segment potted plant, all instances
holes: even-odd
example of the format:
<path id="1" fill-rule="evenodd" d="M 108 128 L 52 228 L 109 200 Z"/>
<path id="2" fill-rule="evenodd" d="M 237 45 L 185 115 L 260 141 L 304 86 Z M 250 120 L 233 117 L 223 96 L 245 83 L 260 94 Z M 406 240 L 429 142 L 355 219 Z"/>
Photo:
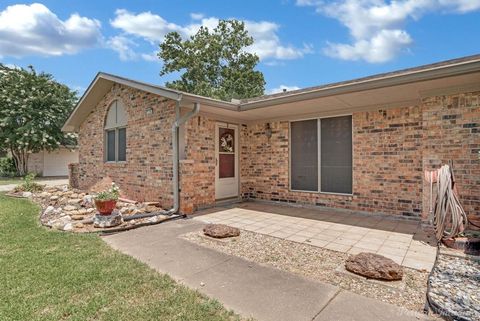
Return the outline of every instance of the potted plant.
<path id="1" fill-rule="evenodd" d="M 101 215 L 110 215 L 115 208 L 117 201 L 119 197 L 119 188 L 114 182 L 110 188 L 110 189 L 103 191 L 97 194 L 94 199 L 96 208 Z"/>

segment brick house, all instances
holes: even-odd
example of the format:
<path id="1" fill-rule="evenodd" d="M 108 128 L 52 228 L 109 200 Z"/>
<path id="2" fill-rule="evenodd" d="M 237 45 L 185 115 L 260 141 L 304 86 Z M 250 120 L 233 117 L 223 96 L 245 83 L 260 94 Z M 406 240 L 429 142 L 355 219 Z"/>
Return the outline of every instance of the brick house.
<path id="1" fill-rule="evenodd" d="M 140 200 L 159 200 L 165 208 L 173 207 L 177 197 L 175 183 L 178 176 L 180 213 L 191 213 L 200 208 L 212 206 L 220 200 L 229 199 L 260 200 L 337 208 L 427 219 L 429 210 L 429 185 L 423 180 L 423 171 L 436 168 L 452 159 L 463 206 L 471 217 L 480 215 L 480 55 L 477 55 L 349 81 L 242 100 L 226 102 L 181 92 L 104 73 L 98 74 L 64 125 L 63 130 L 78 132 L 79 138 L 78 185 L 85 189 L 104 176 L 112 177 L 130 198 Z"/>

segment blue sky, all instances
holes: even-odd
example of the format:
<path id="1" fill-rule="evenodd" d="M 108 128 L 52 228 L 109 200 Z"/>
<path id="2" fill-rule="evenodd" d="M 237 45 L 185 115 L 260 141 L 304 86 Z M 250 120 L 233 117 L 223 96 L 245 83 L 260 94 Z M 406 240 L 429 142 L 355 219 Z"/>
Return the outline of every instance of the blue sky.
<path id="1" fill-rule="evenodd" d="M 234 18 L 244 20 L 256 43 L 249 51 L 255 52 L 262 58 L 258 67 L 265 75 L 267 92 L 278 91 L 281 87 L 300 88 L 344 80 L 480 53 L 480 0 L 399 0 L 395 2 L 379 0 L 347 0 L 331 1 L 309 0 L 204 1 L 184 0 L 172 1 L 76 0 L 25 2 L 1 0 L 0 5 L 0 63 L 22 66 L 34 65 L 37 70 L 49 72 L 58 80 L 81 92 L 85 89 L 99 70 L 161 85 L 176 76 L 159 77 L 161 61 L 154 55 L 166 32 L 175 30 L 187 37 L 195 32 L 201 24 L 212 28 L 218 19 Z"/>

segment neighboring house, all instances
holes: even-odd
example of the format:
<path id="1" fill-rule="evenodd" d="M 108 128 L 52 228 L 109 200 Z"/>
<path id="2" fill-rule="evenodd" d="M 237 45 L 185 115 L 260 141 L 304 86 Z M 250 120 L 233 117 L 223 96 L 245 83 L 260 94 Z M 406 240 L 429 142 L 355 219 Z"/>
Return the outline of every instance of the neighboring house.
<path id="1" fill-rule="evenodd" d="M 36 173 L 37 175 L 46 177 L 51 176 L 68 176 L 68 164 L 73 163 L 78 163 L 79 159 L 79 153 L 78 148 L 74 147 L 66 148 L 68 147 L 63 147 L 51 152 L 44 151 L 37 153 L 32 154 L 29 156 L 28 167 L 28 171 Z"/>
<path id="2" fill-rule="evenodd" d="M 105 176 L 112 177 L 130 198 L 140 200 L 159 200 L 165 208 L 171 207 L 176 199 L 172 191 L 175 175 L 172 125 L 182 115 L 192 117 L 179 129 L 180 163 L 180 211 L 187 214 L 223 199 L 255 199 L 295 204 L 305 204 L 427 219 L 429 210 L 430 186 L 423 180 L 424 172 L 452 160 L 462 202 L 468 214 L 479 215 L 480 204 L 480 55 L 478 55 L 359 79 L 238 101 L 226 102 L 181 92 L 104 73 L 98 74 L 64 125 L 63 130 L 77 132 L 79 136 L 79 184 L 84 189 Z M 199 106 L 199 114 L 186 114 L 193 109 L 197 112 Z"/>

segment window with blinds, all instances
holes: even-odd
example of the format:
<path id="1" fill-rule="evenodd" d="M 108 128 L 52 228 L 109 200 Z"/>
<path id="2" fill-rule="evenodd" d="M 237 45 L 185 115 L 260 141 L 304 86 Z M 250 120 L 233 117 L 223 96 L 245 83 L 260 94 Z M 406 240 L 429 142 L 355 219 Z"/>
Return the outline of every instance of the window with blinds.
<path id="1" fill-rule="evenodd" d="M 336 117 L 290 122 L 291 151 L 290 174 L 290 187 L 292 190 L 348 194 L 352 193 L 352 116 Z"/>

